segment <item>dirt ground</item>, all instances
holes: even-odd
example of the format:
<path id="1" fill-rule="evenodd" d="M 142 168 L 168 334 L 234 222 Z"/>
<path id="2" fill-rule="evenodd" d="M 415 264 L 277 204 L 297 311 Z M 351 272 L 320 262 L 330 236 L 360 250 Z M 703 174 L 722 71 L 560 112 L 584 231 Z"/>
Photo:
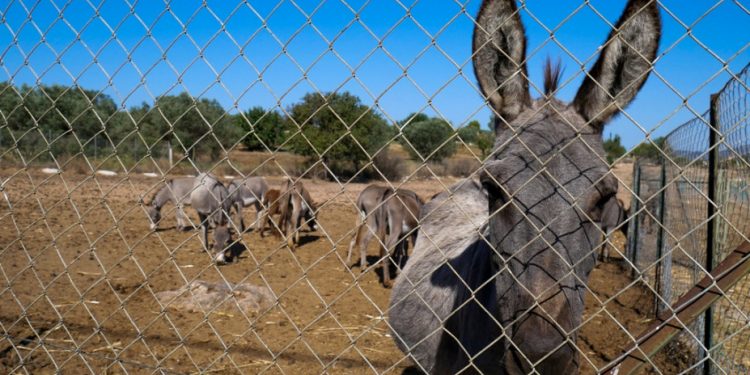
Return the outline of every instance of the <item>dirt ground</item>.
<path id="1" fill-rule="evenodd" d="M 293 253 L 276 237 L 261 237 L 252 231 L 241 236 L 247 249 L 236 262 L 219 268 L 211 263 L 211 256 L 202 250 L 198 231 L 176 232 L 171 206 L 164 211 L 163 231 L 150 232 L 143 207 L 137 201 L 159 181 L 141 176 L 95 177 L 82 175 L 47 175 L 8 170 L 0 172 L 1 181 L 6 181 L 0 194 L 0 289 L 0 373 L 154 373 L 279 373 L 290 374 L 335 373 L 400 373 L 411 364 L 394 345 L 385 321 L 389 290 L 381 288 L 376 272 L 360 273 L 345 266 L 346 250 L 357 220 L 353 202 L 365 185 L 304 181 L 320 208 L 318 231 L 303 234 L 302 245 Z M 598 265 L 591 275 L 585 320 L 578 339 L 583 373 L 591 373 L 617 355 L 648 323 L 653 298 L 635 283 L 616 261 Z M 155 297 L 156 293 L 177 289 L 194 280 L 250 284 L 268 287 L 279 301 L 267 310 L 241 311 L 237 308 L 190 312 L 161 305 Z M 456 180 L 450 179 L 409 182 L 405 186 L 428 198 Z M 659 355 L 656 362 L 662 374 L 678 373 L 683 359 L 673 351 Z M 612 241 L 620 247 L 625 240 L 619 235 Z M 255 213 L 249 212 L 245 219 L 252 221 Z"/>

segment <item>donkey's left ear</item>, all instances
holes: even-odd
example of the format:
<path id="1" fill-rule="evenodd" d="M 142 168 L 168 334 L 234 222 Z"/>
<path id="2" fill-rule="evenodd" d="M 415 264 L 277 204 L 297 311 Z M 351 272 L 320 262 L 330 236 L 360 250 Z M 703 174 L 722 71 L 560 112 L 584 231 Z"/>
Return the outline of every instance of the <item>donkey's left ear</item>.
<path id="1" fill-rule="evenodd" d="M 657 0 L 629 0 L 624 12 L 611 33 L 599 58 L 587 75 L 577 93 L 572 105 L 589 123 L 600 131 L 611 118 L 630 103 L 646 81 L 657 52 L 661 30 L 661 25 Z"/>

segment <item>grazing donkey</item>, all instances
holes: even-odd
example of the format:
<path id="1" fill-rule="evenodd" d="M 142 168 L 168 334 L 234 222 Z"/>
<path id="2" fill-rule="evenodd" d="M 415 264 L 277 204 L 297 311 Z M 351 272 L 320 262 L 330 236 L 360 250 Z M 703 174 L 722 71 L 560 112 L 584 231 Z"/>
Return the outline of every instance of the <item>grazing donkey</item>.
<path id="1" fill-rule="evenodd" d="M 196 177 L 181 178 L 168 180 L 162 188 L 156 193 L 148 204 L 148 212 L 152 230 L 156 229 L 161 218 L 161 208 L 168 202 L 174 203 L 177 208 L 178 229 L 188 228 L 189 221 L 183 210 L 184 205 L 190 205 L 197 211 L 202 229 L 202 237 L 204 248 L 208 251 L 208 225 L 215 225 L 213 250 L 217 254 L 215 258 L 218 263 L 224 262 L 224 249 L 232 241 L 228 226 L 228 213 L 232 203 L 229 198 L 229 193 L 225 186 L 212 175 L 203 173 Z"/>
<path id="2" fill-rule="evenodd" d="M 607 263 L 609 260 L 609 247 L 606 241 L 614 232 L 619 230 L 623 235 L 627 237 L 628 223 L 628 211 L 624 208 L 624 204 L 619 198 L 614 198 L 607 201 L 603 207 L 601 217 L 600 226 L 604 234 L 605 239 L 602 242 L 601 250 L 599 260 Z"/>
<path id="3" fill-rule="evenodd" d="M 375 234 L 381 242 L 381 269 L 383 273 L 383 286 L 391 288 L 389 266 L 391 257 L 397 258 L 397 264 L 402 265 L 402 260 L 407 254 L 408 240 L 411 236 L 412 244 L 416 243 L 418 221 L 419 213 L 424 203 L 418 195 L 412 191 L 405 189 L 398 189 L 395 194 L 393 188 L 375 185 L 370 185 L 361 192 L 358 198 L 357 203 L 359 214 L 358 229 L 349 246 L 347 258 L 347 264 L 351 263 L 351 255 L 355 245 L 360 253 L 359 267 L 362 273 L 366 270 L 366 254 L 367 246 Z"/>
<path id="4" fill-rule="evenodd" d="M 239 227 L 241 232 L 246 231 L 243 214 L 243 208 L 254 204 L 256 211 L 256 227 L 260 226 L 259 220 L 262 209 L 262 202 L 268 188 L 266 181 L 263 177 L 247 177 L 243 179 L 235 179 L 230 182 L 228 186 L 229 196 L 236 214 L 239 218 L 240 223 Z"/>
<path id="5" fill-rule="evenodd" d="M 196 179 L 192 177 L 168 179 L 163 186 L 154 194 L 148 202 L 144 202 L 147 206 L 148 215 L 150 220 L 150 230 L 157 230 L 161 219 L 161 210 L 166 203 L 171 203 L 175 205 L 177 222 L 176 226 L 177 230 L 186 230 L 192 227 L 184 211 L 184 205 L 190 205 L 190 195 L 194 188 Z"/>
<path id="6" fill-rule="evenodd" d="M 630 0 L 591 70 L 587 74 L 571 105 L 553 98 L 560 75 L 559 69 L 547 68 L 544 97 L 532 101 L 527 78 L 524 30 L 515 0 L 483 0 L 473 37 L 473 62 L 480 88 L 495 112 L 495 149 L 483 165 L 480 184 L 471 180 L 461 182 L 426 205 L 417 244 L 391 295 L 389 320 L 396 345 L 429 374 L 470 373 L 495 374 L 576 374 L 579 370 L 578 352 L 575 346 L 582 319 L 588 277 L 595 264 L 601 229 L 597 228 L 604 205 L 613 197 L 619 185 L 607 166 L 602 143 L 603 126 L 630 103 L 645 82 L 657 52 L 661 26 L 656 0 Z"/>
<path id="7" fill-rule="evenodd" d="M 261 237 L 265 237 L 265 229 L 266 225 L 273 231 L 274 235 L 280 236 L 279 232 L 275 230 L 275 227 L 272 221 L 272 216 L 281 214 L 280 206 L 281 200 L 280 198 L 281 194 L 279 189 L 269 189 L 265 195 L 262 204 L 264 208 L 260 216 L 259 231 Z M 308 211 L 305 214 L 305 220 L 309 229 L 311 230 L 316 230 L 315 221 L 312 212 Z"/>
<path id="8" fill-rule="evenodd" d="M 301 226 L 304 220 L 313 231 L 317 229 L 315 216 L 316 206 L 307 190 L 304 186 L 301 181 L 293 182 L 290 178 L 286 178 L 282 184 L 280 190 L 279 209 L 280 213 L 279 222 L 279 228 L 283 231 L 284 235 L 287 239 L 287 245 L 294 250 L 295 245 L 299 243 Z"/>

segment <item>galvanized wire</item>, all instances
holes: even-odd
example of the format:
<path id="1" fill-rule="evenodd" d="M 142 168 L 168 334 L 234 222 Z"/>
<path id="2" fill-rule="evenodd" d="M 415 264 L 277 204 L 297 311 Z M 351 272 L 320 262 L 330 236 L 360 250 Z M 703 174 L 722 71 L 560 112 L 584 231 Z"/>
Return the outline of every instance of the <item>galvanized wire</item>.
<path id="1" fill-rule="evenodd" d="M 444 110 L 434 102 L 456 82 L 465 82 L 479 94 L 474 77 L 467 73 L 471 60 L 458 61 L 439 41 L 454 23 L 467 18 L 474 23 L 466 2 L 448 2 L 456 11 L 435 31 L 412 14 L 425 1 L 394 1 L 399 16 L 388 29 L 376 31 L 362 19 L 371 2 L 324 1 L 314 4 L 293 0 L 262 4 L 243 2 L 222 13 L 206 1 L 185 16 L 169 1 L 152 14 L 135 2 L 123 1 L 125 17 L 115 21 L 101 15 L 109 3 L 16 0 L 0 9 L 9 40 L 0 60 L 19 57 L 26 62 L 16 67 L 0 62 L 6 83 L 0 84 L 0 162 L 14 163 L 15 168 L 0 167 L 0 224 L 9 229 L 0 235 L 0 297 L 7 302 L 0 313 L 0 369 L 13 373 L 56 372 L 250 373 L 349 372 L 352 367 L 367 373 L 398 372 L 410 359 L 395 349 L 387 322 L 387 294 L 372 292 L 372 272 L 357 275 L 340 255 L 355 227 L 356 178 L 366 175 L 383 180 L 392 189 L 406 188 L 417 178 L 427 180 L 429 194 L 448 191 L 446 164 L 436 160 L 439 148 L 455 144 L 466 151 L 464 177 L 477 178 L 486 155 L 478 154 L 476 145 L 455 133 L 442 140 L 434 151 L 415 154 L 414 167 L 398 179 L 388 179 L 388 166 L 381 161 L 398 141 L 401 148 L 416 148 L 406 135 L 412 120 L 401 123 L 379 103 L 398 84 L 410 84 L 425 104 L 414 112 L 433 111 L 437 121 L 449 122 Z M 708 120 L 705 115 L 680 126 L 665 139 L 662 164 L 637 163 L 631 228 L 623 273 L 633 270 L 636 277 L 619 290 L 603 295 L 589 287 L 590 312 L 573 332 L 577 334 L 605 320 L 632 342 L 637 334 L 610 307 L 634 291 L 655 297 L 654 305 L 665 308 L 705 274 L 706 167 Z M 220 268 L 200 248 L 199 233 L 148 233 L 145 229 L 146 208 L 138 203 L 178 174 L 208 172 L 226 179 L 242 175 L 274 175 L 317 187 L 315 178 L 327 177 L 336 192 L 321 192 L 315 212 L 334 224 L 320 225 L 315 240 L 326 245 L 318 254 L 296 252 L 283 242 L 253 238 L 240 264 Z M 750 227 L 748 107 L 748 74 L 745 68 L 720 94 L 721 165 L 717 223 L 719 259 L 746 238 Z M 737 286 L 715 309 L 717 325 L 710 360 L 721 373 L 747 371 L 749 291 Z M 328 114 L 342 125 L 322 147 L 305 131 L 316 125 L 314 116 L 300 117 L 284 104 L 298 87 L 306 87 L 322 104 L 311 112 Z M 546 43 L 558 47 L 584 71 L 597 55 L 578 57 L 554 35 L 585 10 L 614 27 L 595 5 L 584 1 L 550 28 L 522 2 L 521 10 L 550 35 L 528 54 L 537 54 Z M 194 301 L 201 298 L 193 287 L 208 279 L 230 290 L 217 304 L 181 311 L 161 293 L 182 287 Z M 432 90 L 423 89 L 409 71 L 431 53 L 446 60 L 455 73 Z M 407 61 L 398 60 L 388 43 L 397 27 L 408 25 L 428 42 Z M 369 88 L 362 76 L 369 59 L 378 55 L 404 73 L 379 91 Z M 324 59 L 332 59 L 351 75 L 329 93 L 308 77 Z M 359 85 L 365 93 L 364 110 L 354 115 L 337 110 L 329 102 L 349 85 Z M 355 62 L 336 49 L 349 30 L 361 28 L 374 44 Z M 238 296 L 244 283 L 267 288 L 272 297 L 270 304 L 250 313 L 242 309 Z M 382 116 L 393 131 L 378 145 L 354 134 L 371 113 Z M 239 103 L 254 90 L 265 90 L 274 100 L 257 119 L 244 112 Z M 345 143 L 367 160 L 350 164 L 352 175 L 341 174 L 329 155 Z M 595 372 L 612 356 L 592 352 L 591 343 L 569 340 L 585 366 Z M 307 32 L 328 47 L 314 56 L 295 56 L 288 47 Z M 287 119 L 288 132 L 274 145 L 264 138 L 261 122 L 278 114 Z M 718 2 L 689 25 L 664 6 L 664 11 L 688 31 L 663 50 L 661 58 L 686 38 L 710 50 L 689 31 L 722 2 Z M 206 54 L 213 41 L 224 38 L 238 51 L 223 62 L 212 61 Z M 328 5 L 350 18 L 331 34 L 317 15 Z M 698 320 L 683 337 L 694 359 L 705 351 L 700 341 L 703 328 Z M 304 21 L 284 31 L 271 29 L 268 21 L 282 13 L 285 7 Z M 485 239 L 487 224 L 456 205 L 454 213 L 465 218 L 472 235 Z M 289 86 L 269 84 L 268 72 L 284 61 L 292 81 Z M 260 26 L 243 39 L 226 26 L 245 16 Z M 247 88 L 233 91 L 230 72 L 239 63 L 249 72 Z M 583 203 L 543 168 L 533 176 L 549 179 L 576 208 Z M 252 164 L 236 156 L 242 141 L 255 140 L 258 154 Z M 211 82 L 192 92 L 185 78 L 200 66 Z M 255 60 L 249 50 L 263 37 L 274 48 L 270 58 Z M 188 107 L 179 113 L 169 112 L 168 95 L 179 91 L 194 93 L 180 98 Z M 101 87 L 85 88 L 78 84 L 91 70 L 103 76 Z M 151 88 L 148 77 L 157 74 L 173 74 L 166 87 Z M 623 115 L 648 136 L 664 124 L 641 124 L 625 111 Z M 140 92 L 155 104 L 126 108 L 126 101 Z M 510 322 L 490 321 L 499 326 L 517 323 L 543 303 L 536 301 Z M 228 143 L 225 136 L 234 126 L 232 114 L 247 128 Z M 696 93 L 678 93 L 659 70 L 652 73 L 686 102 Z M 69 53 L 85 55 L 84 67 L 65 66 Z M 53 71 L 73 83 L 64 87 L 46 84 Z M 35 53 L 49 53 L 55 63 L 40 67 L 34 64 Z M 226 110 L 209 98 L 217 92 L 229 98 L 233 107 Z M 74 36 L 69 43 L 58 47 L 48 41 L 64 33 Z M 160 59 L 138 58 L 140 48 L 154 48 Z M 58 20 L 42 20 L 36 9 L 51 8 Z M 310 149 L 306 159 L 286 153 L 294 146 Z M 587 259 L 571 264 L 566 277 L 586 285 L 573 270 Z M 467 285 L 440 248 L 443 264 Z M 114 66 L 105 62 L 108 52 L 124 55 Z M 197 52 L 186 60 L 174 54 L 183 47 Z M 484 103 L 468 110 L 467 121 L 486 107 Z M 166 23 L 181 31 L 176 34 L 159 34 Z M 371 312 L 366 323 L 351 318 L 364 310 Z M 72 97 L 86 104 L 71 110 L 65 106 Z M 559 153 L 583 138 L 579 135 L 559 147 Z M 134 39 L 125 36 L 133 27 L 145 31 Z M 207 34 L 192 35 L 192 27 L 209 27 Z M 177 208 L 167 207 L 161 215 L 172 218 Z M 555 222 L 534 225 L 540 234 Z M 117 84 L 130 71 L 134 82 Z M 50 175 L 40 175 L 41 166 L 52 167 Z M 554 248 L 541 234 L 533 239 Z M 70 12 L 80 12 L 86 19 L 80 23 Z M 105 168 L 117 170 L 117 176 L 102 174 Z M 524 293 L 531 291 L 512 274 Z M 427 242 L 436 243 L 430 235 L 420 232 Z M 89 29 L 99 30 L 99 37 L 89 36 Z M 156 178 L 141 173 L 154 170 Z M 553 355 L 553 349 L 535 364 Z M 333 263 L 338 273 L 328 274 Z"/>

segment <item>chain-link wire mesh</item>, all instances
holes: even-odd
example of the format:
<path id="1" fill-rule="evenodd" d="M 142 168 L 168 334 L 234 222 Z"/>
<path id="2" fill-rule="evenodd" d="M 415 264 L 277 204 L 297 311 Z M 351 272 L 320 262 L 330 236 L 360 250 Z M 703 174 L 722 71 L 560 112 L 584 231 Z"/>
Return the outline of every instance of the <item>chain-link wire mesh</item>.
<path id="1" fill-rule="evenodd" d="M 748 21 L 750 11 L 741 1 L 716 1 L 693 7 L 670 1 L 634 0 L 615 5 L 601 2 L 428 1 L 316 1 L 169 2 L 16 0 L 0 6 L 0 193 L 0 373 L 316 373 L 487 372 L 500 366 L 505 372 L 596 373 L 614 363 L 652 321 L 706 274 L 707 225 L 715 225 L 714 266 L 748 237 L 749 190 L 748 72 L 732 70 L 749 56 L 746 33 L 716 28 L 717 17 Z M 706 362 L 715 373 L 744 373 L 749 369 L 747 279 L 734 286 L 713 309 L 709 344 L 703 319 L 684 323 L 685 333 L 647 360 L 645 372 L 665 374 L 698 371 Z M 686 50 L 715 64 L 687 77 L 672 59 L 685 59 Z M 717 123 L 693 110 L 729 76 L 716 101 Z M 717 151 L 715 214 L 710 218 L 708 185 L 709 150 Z M 601 143 L 604 125 L 620 112 L 609 128 L 628 139 L 624 153 Z M 655 89 L 664 108 L 653 108 L 654 95 L 625 109 L 650 73 L 641 95 Z M 568 71 L 555 69 L 545 54 L 560 55 Z M 602 246 L 613 248 L 610 260 L 594 262 Z M 716 147 L 708 143 L 712 125 L 719 136 Z M 572 101 L 571 106 L 550 98 L 555 95 Z"/>
<path id="2" fill-rule="evenodd" d="M 643 278 L 658 291 L 663 309 L 678 298 L 705 276 L 709 264 L 716 264 L 747 239 L 749 210 L 746 196 L 748 175 L 747 152 L 747 66 L 717 94 L 716 101 L 711 104 L 718 115 L 716 124 L 711 124 L 710 110 L 679 126 L 660 141 L 663 162 L 650 164 L 637 162 L 634 182 L 633 229 L 629 234 L 631 258 Z M 735 334 L 738 327 L 746 323 L 742 312 L 746 307 L 746 291 L 740 285 L 728 292 L 728 299 L 717 304 L 713 311 L 712 326 L 707 331 L 703 319 L 697 319 L 690 327 L 692 334 L 681 337 L 698 357 L 702 354 L 703 343 L 696 339 L 711 335 L 711 341 L 718 343 L 712 350 L 719 369 L 729 373 L 748 372 L 745 344 L 747 340 Z M 709 214 L 709 191 L 714 188 L 716 214 Z M 707 247 L 708 225 L 713 225 L 712 246 Z M 711 150 L 716 150 L 716 165 L 711 173 Z M 712 262 L 707 264 L 707 248 L 712 252 Z M 712 142 L 710 135 L 714 127 L 718 138 Z"/>

